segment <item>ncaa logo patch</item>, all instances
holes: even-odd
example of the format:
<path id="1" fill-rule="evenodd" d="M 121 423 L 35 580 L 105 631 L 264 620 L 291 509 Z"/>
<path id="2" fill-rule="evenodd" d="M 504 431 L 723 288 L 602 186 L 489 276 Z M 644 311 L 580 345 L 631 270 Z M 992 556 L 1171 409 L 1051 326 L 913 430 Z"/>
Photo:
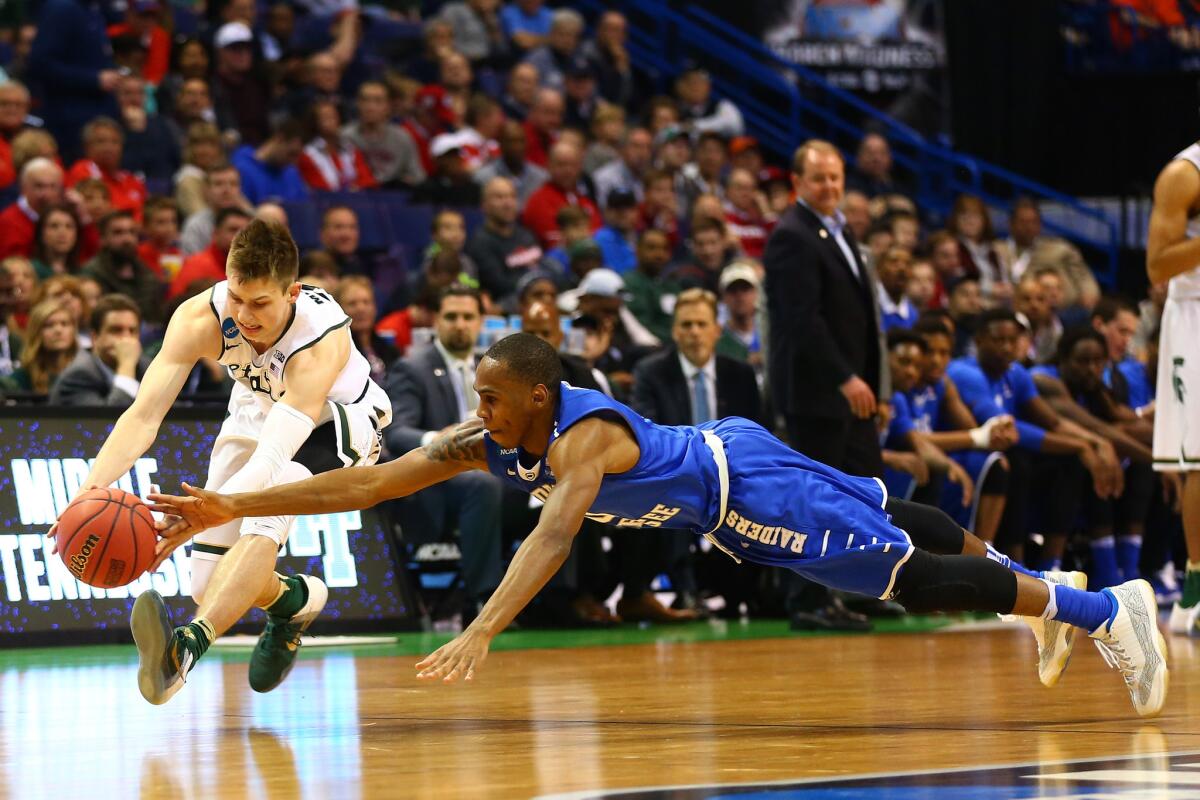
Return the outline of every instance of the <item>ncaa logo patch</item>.
<path id="1" fill-rule="evenodd" d="M 222 332 L 225 338 L 236 338 L 238 334 L 238 329 L 235 322 L 232 318 L 228 317 L 224 319 L 222 326 Z"/>

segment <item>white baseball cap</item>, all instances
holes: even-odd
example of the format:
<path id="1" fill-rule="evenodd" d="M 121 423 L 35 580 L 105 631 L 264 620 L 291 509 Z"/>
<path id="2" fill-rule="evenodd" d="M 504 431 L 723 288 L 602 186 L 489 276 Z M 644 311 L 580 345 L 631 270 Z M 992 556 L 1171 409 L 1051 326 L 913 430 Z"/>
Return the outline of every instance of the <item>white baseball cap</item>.
<path id="1" fill-rule="evenodd" d="M 582 296 L 591 296 L 625 298 L 624 282 L 621 276 L 615 271 L 605 268 L 596 268 L 586 273 L 582 279 L 577 289 L 577 295 Z"/>
<path id="2" fill-rule="evenodd" d="M 224 24 L 218 30 L 214 39 L 214 44 L 219 50 L 236 44 L 253 42 L 253 33 L 245 23 L 236 21 Z"/>
<path id="3" fill-rule="evenodd" d="M 719 277 L 718 285 L 721 292 L 725 291 L 729 286 L 738 281 L 745 281 L 755 288 L 761 288 L 761 280 L 755 267 L 743 261 L 735 261 L 723 269 Z"/>

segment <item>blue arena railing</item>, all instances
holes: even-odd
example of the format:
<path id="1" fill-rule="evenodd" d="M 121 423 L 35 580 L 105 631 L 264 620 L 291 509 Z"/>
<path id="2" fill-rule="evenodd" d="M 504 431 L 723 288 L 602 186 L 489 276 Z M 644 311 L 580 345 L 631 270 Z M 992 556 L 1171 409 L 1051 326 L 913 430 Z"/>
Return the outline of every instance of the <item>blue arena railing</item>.
<path id="1" fill-rule="evenodd" d="M 852 164 L 857 143 L 868 130 L 882 133 L 891 143 L 896 170 L 915 187 L 915 200 L 926 216 L 945 220 L 958 193 L 979 195 L 992 210 L 1000 229 L 1006 227 L 1007 212 L 1018 197 L 1028 196 L 1043 206 L 1045 231 L 1068 239 L 1083 247 L 1098 281 L 1109 288 L 1116 283 L 1119 247 L 1118 224 L 1100 208 L 998 166 L 958 152 L 933 141 L 851 93 L 832 85 L 812 70 L 780 57 L 758 40 L 702 9 L 687 6 L 682 12 L 659 0 L 577 0 L 572 4 L 593 16 L 610 9 L 619 10 L 629 18 L 629 53 L 636 66 L 662 87 L 688 62 L 703 66 L 711 74 L 715 93 L 733 101 L 742 112 L 748 130 L 770 151 L 786 159 L 804 139 L 819 137 L 837 143 Z"/>

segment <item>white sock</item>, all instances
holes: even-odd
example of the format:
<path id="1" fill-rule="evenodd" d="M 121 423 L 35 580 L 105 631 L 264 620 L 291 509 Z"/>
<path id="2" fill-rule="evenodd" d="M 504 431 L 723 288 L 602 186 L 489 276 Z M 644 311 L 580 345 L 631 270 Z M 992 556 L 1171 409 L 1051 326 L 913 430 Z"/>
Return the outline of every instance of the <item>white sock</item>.
<path id="1" fill-rule="evenodd" d="M 1047 587 L 1049 591 L 1049 597 L 1046 607 L 1040 616 L 1045 620 L 1054 620 L 1058 611 L 1055 590 L 1056 584 L 1046 579 L 1040 579 Z"/>

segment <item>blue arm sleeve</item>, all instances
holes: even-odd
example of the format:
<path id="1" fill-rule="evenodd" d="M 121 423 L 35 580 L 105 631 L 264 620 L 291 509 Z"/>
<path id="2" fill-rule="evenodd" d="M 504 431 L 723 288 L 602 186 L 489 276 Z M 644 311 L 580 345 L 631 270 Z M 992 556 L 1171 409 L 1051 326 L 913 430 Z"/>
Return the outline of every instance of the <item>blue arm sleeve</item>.
<path id="1" fill-rule="evenodd" d="M 1040 453 L 1045 436 L 1045 430 L 1035 424 L 1016 419 L 1015 424 L 1019 437 L 1018 446 L 1024 449 Z"/>

